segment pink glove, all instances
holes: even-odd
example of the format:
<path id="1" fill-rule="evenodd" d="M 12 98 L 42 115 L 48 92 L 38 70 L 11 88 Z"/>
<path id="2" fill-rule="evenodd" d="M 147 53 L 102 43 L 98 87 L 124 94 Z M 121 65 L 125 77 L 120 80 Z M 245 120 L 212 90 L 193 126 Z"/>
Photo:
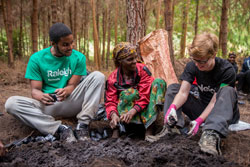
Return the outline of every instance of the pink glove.
<path id="1" fill-rule="evenodd" d="M 170 126 L 173 125 L 174 122 L 176 123 L 177 121 L 176 106 L 175 104 L 171 104 L 168 110 L 167 111 L 167 112 L 164 119 L 164 124 L 169 124 Z M 174 120 L 173 122 L 172 119 Z"/>
<path id="2" fill-rule="evenodd" d="M 189 130 L 188 135 L 194 136 L 198 131 L 199 127 L 203 122 L 204 120 L 201 118 L 199 117 L 195 120 L 190 122 L 190 127 L 191 125 L 190 132 Z"/>

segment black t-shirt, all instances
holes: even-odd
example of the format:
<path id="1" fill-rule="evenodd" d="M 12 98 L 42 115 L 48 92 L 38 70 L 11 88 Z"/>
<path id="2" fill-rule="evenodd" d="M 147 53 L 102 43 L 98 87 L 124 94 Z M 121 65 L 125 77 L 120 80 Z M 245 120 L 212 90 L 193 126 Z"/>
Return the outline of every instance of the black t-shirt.
<path id="1" fill-rule="evenodd" d="M 200 71 L 196 66 L 194 62 L 189 62 L 186 66 L 183 73 L 182 74 L 180 79 L 189 82 L 191 85 L 196 77 L 200 95 L 201 100 L 205 103 L 208 104 L 210 101 L 214 93 L 218 91 L 220 87 L 224 86 L 225 84 L 234 87 L 236 78 L 236 74 L 234 69 L 232 65 L 226 60 L 216 57 L 215 60 L 215 65 L 213 69 L 213 70 L 207 72 L 203 71 Z"/>

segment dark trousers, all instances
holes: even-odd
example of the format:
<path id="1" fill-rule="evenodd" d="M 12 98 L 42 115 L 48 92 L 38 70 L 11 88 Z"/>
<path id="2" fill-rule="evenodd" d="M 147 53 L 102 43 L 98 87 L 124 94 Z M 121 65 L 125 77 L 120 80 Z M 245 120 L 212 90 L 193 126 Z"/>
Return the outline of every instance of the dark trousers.
<path id="1" fill-rule="evenodd" d="M 235 80 L 238 80 L 237 90 L 240 91 L 244 91 L 246 93 L 250 93 L 250 70 L 247 71 L 243 73 L 244 72 L 242 72 L 237 75 L 237 79 Z"/>
<path id="2" fill-rule="evenodd" d="M 205 123 L 202 130 L 209 130 L 207 129 L 218 131 L 222 136 L 226 137 L 228 133 L 228 126 L 231 124 L 237 123 L 239 119 L 240 116 L 238 107 L 237 102 L 237 95 L 235 89 L 231 87 L 227 86 L 226 87 L 220 88 L 218 92 L 217 91 L 216 102 L 211 112 L 208 116 L 204 123 Z M 207 104 L 202 102 L 200 98 L 195 98 L 193 95 L 189 94 L 189 95 L 186 102 L 184 103 L 182 107 L 177 110 L 177 115 L 178 119 L 177 126 L 182 127 L 184 126 L 184 118 L 182 114 L 182 112 L 188 116 L 191 120 L 194 120 L 201 115 L 201 114 L 204 110 L 206 108 Z M 172 103 L 174 99 L 180 88 L 180 84 L 171 84 L 167 89 L 166 95 L 165 96 L 164 111 L 164 115 L 166 114 L 167 110 Z"/>

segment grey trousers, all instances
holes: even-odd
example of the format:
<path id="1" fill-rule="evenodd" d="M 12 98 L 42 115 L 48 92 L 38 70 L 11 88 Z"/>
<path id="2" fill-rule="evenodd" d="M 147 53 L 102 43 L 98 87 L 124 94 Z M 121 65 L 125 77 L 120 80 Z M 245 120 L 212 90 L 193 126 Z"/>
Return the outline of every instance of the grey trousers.
<path id="1" fill-rule="evenodd" d="M 54 117 L 59 117 L 63 118 L 72 117 L 76 116 L 79 123 L 89 124 L 90 120 L 94 117 L 98 109 L 99 104 L 104 92 L 105 76 L 101 73 L 96 71 L 89 74 L 74 90 L 69 97 L 62 102 L 56 102 L 52 105 L 47 106 L 37 100 L 31 98 L 19 96 L 13 96 L 8 99 L 5 104 L 5 108 L 8 113 L 14 116 L 21 121 L 27 125 L 38 130 L 43 134 L 54 134 L 57 130 L 60 125 L 61 125 L 61 121 L 56 121 Z"/>
<path id="2" fill-rule="evenodd" d="M 204 123 L 203 129 L 201 130 L 209 130 L 207 129 L 218 131 L 222 136 L 226 137 L 228 133 L 228 126 L 231 124 L 237 123 L 240 117 L 239 111 L 237 103 L 237 94 L 234 88 L 227 86 L 226 87 L 220 88 L 218 92 L 217 91 L 216 102 L 211 112 L 208 116 Z M 203 103 L 200 99 L 195 98 L 192 94 L 189 94 L 187 101 L 184 103 L 182 107 L 177 110 L 177 115 L 178 119 L 177 126 L 182 127 L 184 126 L 184 119 L 182 113 L 182 112 L 186 114 L 191 120 L 195 120 L 196 118 L 200 116 L 204 109 L 206 108 L 207 104 Z M 165 116 L 167 110 L 172 103 L 176 94 L 177 94 L 180 88 L 180 84 L 173 84 L 168 87 L 165 97 L 164 110 L 164 114 Z"/>

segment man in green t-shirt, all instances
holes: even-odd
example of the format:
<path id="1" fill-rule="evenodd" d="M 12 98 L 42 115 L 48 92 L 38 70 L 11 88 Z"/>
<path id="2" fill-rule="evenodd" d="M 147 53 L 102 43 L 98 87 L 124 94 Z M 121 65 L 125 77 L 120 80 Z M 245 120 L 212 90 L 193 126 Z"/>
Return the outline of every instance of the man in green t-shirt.
<path id="1" fill-rule="evenodd" d="M 36 129 L 45 135 L 50 134 L 59 136 L 61 140 L 68 142 L 76 141 L 76 137 L 79 140 L 85 140 L 88 136 L 88 125 L 90 121 L 94 116 L 98 109 L 99 104 L 104 91 L 105 76 L 101 73 L 96 71 L 91 73 L 81 82 L 82 77 L 87 75 L 86 64 L 86 59 L 83 54 L 73 49 L 74 42 L 72 32 L 67 26 L 62 23 L 56 23 L 50 28 L 49 35 L 52 46 L 35 53 L 31 56 L 27 66 L 25 77 L 30 80 L 32 98 L 17 96 L 12 96 L 7 100 L 5 105 L 6 111 L 22 121 L 27 125 Z M 55 117 L 72 117 L 77 116 L 78 122 L 74 134 L 71 127 L 62 124 L 61 120 L 55 120 Z"/>

